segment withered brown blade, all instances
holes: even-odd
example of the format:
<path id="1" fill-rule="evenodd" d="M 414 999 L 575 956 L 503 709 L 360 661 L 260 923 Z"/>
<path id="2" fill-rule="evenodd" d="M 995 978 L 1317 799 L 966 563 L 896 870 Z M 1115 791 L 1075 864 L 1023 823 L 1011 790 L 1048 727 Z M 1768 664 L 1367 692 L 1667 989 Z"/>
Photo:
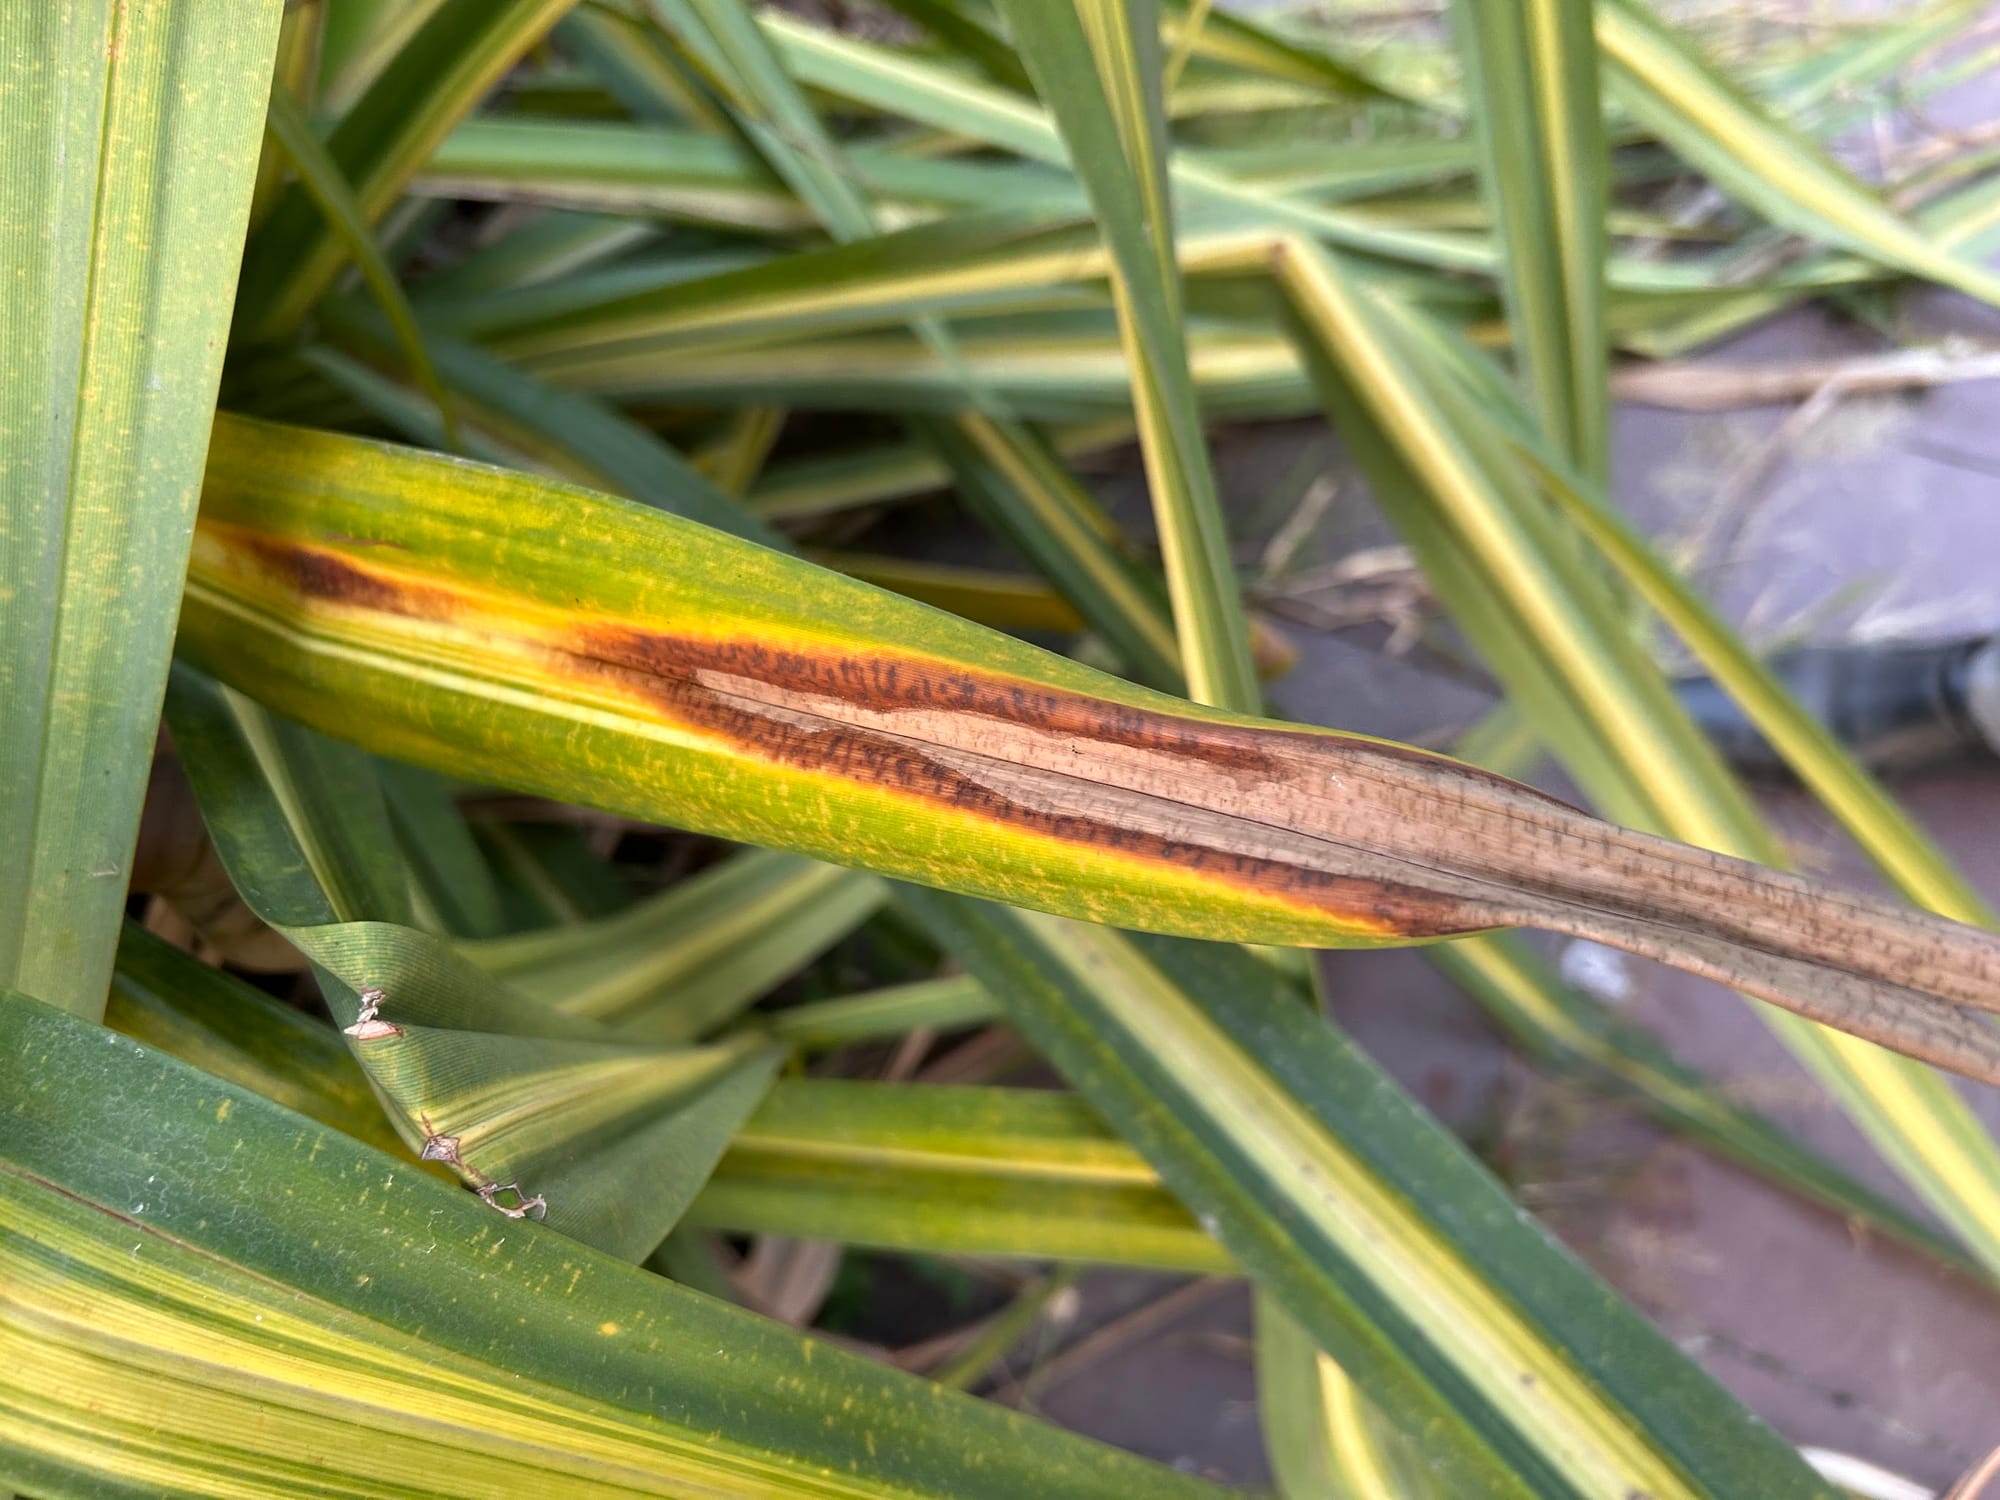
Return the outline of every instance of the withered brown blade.
<path id="1" fill-rule="evenodd" d="M 1190 849 L 1225 849 L 1310 890 L 1329 881 L 1374 889 L 1373 911 L 1413 938 L 1519 924 L 1591 939 L 1708 977 L 1811 1018 L 1975 1078 L 2000 1083 L 2000 1029 L 1960 1006 L 2000 1011 L 2000 937 L 1923 912 L 1610 824 L 1523 784 L 1425 752 L 1356 737 L 1199 722 L 1047 692 L 998 700 L 907 667 L 890 686 L 876 663 L 868 695 L 840 692 L 822 666 L 770 658 L 721 666 L 662 661 L 651 638 L 651 662 L 764 723 L 763 754 L 786 742 L 815 757 L 881 765 L 900 751 L 991 795 L 1007 817 L 1050 825 L 1068 821 Z M 607 658 L 629 657 L 627 646 L 599 642 Z"/>

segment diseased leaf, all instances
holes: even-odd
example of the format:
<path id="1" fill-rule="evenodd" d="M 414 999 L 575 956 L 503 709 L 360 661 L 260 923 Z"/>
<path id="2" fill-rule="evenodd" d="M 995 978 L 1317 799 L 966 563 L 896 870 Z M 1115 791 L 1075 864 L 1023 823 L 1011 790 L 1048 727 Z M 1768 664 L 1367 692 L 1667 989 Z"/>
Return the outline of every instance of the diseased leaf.
<path id="1" fill-rule="evenodd" d="M 1423 751 L 1192 708 L 679 519 L 534 480 L 359 442 L 226 420 L 220 423 L 181 633 L 185 652 L 280 707 L 403 760 L 992 897 L 1147 929 L 1283 944 L 1403 942 L 1519 924 L 1539 925 L 1658 957 L 1976 1074 L 2000 1075 L 2000 1032 L 1955 1007 L 1996 1005 L 2000 941 L 1985 933 L 1605 824 L 1536 792 Z M 1042 873 L 1059 850 L 1065 877 Z"/>

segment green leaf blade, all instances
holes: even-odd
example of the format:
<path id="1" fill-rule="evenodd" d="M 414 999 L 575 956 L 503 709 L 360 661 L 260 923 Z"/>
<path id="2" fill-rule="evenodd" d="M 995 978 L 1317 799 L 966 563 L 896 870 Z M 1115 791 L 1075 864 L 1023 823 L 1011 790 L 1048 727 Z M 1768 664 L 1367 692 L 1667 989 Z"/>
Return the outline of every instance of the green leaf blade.
<path id="1" fill-rule="evenodd" d="M 1037 88 L 1062 129 L 1071 161 L 1092 201 L 1113 265 L 1112 284 L 1133 381 L 1132 393 L 1161 542 L 1183 669 L 1194 701 L 1252 712 L 1262 699 L 1188 362 L 1182 292 L 1168 192 L 1168 151 L 1159 89 L 1158 18 L 1155 6 L 1131 0 L 1108 0 L 1072 9 L 1009 2 L 1002 7 Z"/>
<path id="2" fill-rule="evenodd" d="M 780 1083 L 745 1124 L 689 1213 L 688 1223 L 733 1231 L 777 1233 L 927 1253 L 1020 1256 L 1208 1273 L 1233 1271 L 1234 1262 L 1161 1185 L 1152 1170 L 1072 1096 L 1037 1090 L 798 1080 Z"/>
<path id="3" fill-rule="evenodd" d="M 1450 1493 L 1648 1496 L 1826 1493 L 1793 1453 L 1674 1352 L 1659 1334 L 1553 1245 L 1451 1138 L 1332 1029 L 1268 966 L 1234 948 L 1135 937 L 913 890 L 905 904 L 1007 1006 L 1010 1017 L 1132 1145 L 1274 1299 L 1411 1433 L 1417 1432 Z"/>
<path id="4" fill-rule="evenodd" d="M 1517 7 L 1456 0 L 1452 17 L 1475 106 L 1472 116 L 1483 140 L 1485 193 L 1499 227 L 1509 322 L 1544 430 L 1584 473 L 1603 477 L 1609 463 L 1608 339 L 1604 306 L 1609 163 L 1599 104 L 1596 43 L 1591 24 L 1593 0 L 1527 0 Z"/>
<path id="5" fill-rule="evenodd" d="M 46 1493 L 101 1491 L 145 1465 L 152 1491 L 375 1494 L 436 1474 L 459 1492 L 972 1497 L 1119 1500 L 1130 1495 L 1217 1496 L 1215 1487 L 882 1368 L 538 1229 L 506 1220 L 415 1169 L 150 1050 L 15 995 L 0 996 L 0 1183 L 1 1309 L 0 1386 L 10 1407 L 35 1414 L 0 1437 L 0 1476 Z"/>
<path id="6" fill-rule="evenodd" d="M 394 331 L 416 380 L 436 406 L 447 442 L 455 448 L 460 444 L 451 407 L 402 288 L 386 262 L 369 225 L 324 144 L 313 133 L 301 105 L 281 83 L 273 88 L 267 119 L 270 134 L 298 176 L 300 185 L 334 230 L 347 255 L 353 260 Z"/>
<path id="7" fill-rule="evenodd" d="M 10 282 L 0 305 L 0 343 L 9 361 L 0 401 L 0 685 L 9 722 L 0 744 L 0 840 L 9 851 L 0 880 L 0 980 L 87 1016 L 100 1015 L 111 970 L 207 442 L 279 23 L 276 0 L 9 6 L 0 21 L 0 254 Z"/>

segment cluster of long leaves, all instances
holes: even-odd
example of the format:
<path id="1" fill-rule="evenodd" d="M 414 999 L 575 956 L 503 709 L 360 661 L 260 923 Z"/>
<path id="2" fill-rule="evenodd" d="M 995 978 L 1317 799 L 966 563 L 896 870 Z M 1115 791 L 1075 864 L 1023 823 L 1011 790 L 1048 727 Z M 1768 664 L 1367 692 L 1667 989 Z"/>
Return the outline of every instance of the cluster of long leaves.
<path id="1" fill-rule="evenodd" d="M 0 10 L 0 341 L 13 365 L 0 400 L 0 696 L 0 1033 L 0 1479 L 32 1493 L 1201 1494 L 1216 1488 L 900 1373 L 729 1303 L 716 1232 L 899 1250 L 1221 1272 L 1251 1279 L 1271 1462 L 1285 1495 L 1772 1496 L 1826 1493 L 1812 1470 L 1526 1217 L 1485 1169 L 1318 1013 L 1320 979 L 1269 948 L 1425 941 L 1523 1047 L 1767 1176 L 1981 1277 L 2000 1276 L 2000 1153 L 1932 1064 L 2000 1079 L 2000 950 L 1978 897 L 1621 519 L 1608 498 L 1608 356 L 1687 349 L 1787 305 L 1919 277 L 2000 302 L 1981 260 L 2000 202 L 1976 160 L 1929 173 L 1913 218 L 1843 171 L 1823 145 L 1843 106 L 1963 25 L 1960 2 L 1730 76 L 1635 0 L 1460 1 L 1446 37 L 1392 30 L 1363 50 L 1308 24 L 1191 4 L 894 1 L 860 29 L 730 0 L 52 0 Z M 1609 823 L 1457 760 L 1269 719 L 1204 422 L 1323 412 L 1509 702 L 1517 740 L 1552 753 Z M 1588 935 L 1744 990 L 1935 1213 L 1922 1221 L 1858 1186 L 1548 973 L 1515 926 Z M 1722 681 L 1909 904 L 1862 899 L 1782 873 L 1783 847 L 1678 707 L 1645 646 L 1657 618 Z M 268 931 L 311 972 L 330 1026 L 123 920 L 149 774 L 160 820 L 182 776 L 201 814 L 142 890 L 196 947 Z M 1007 1023 L 1074 1092 L 805 1076 L 804 1062 Z M 940 490 L 1010 548 L 1023 572 L 941 567 L 851 550 L 871 519 Z M 734 842 L 646 895 L 557 807 Z M 1133 443 L 1149 483 L 1158 552 L 1134 545 L 1079 477 L 1078 455 Z M 1674 173 L 1697 173 L 1733 202 L 1721 236 L 1655 206 Z M 1074 642 L 1090 667 L 1000 632 Z"/>

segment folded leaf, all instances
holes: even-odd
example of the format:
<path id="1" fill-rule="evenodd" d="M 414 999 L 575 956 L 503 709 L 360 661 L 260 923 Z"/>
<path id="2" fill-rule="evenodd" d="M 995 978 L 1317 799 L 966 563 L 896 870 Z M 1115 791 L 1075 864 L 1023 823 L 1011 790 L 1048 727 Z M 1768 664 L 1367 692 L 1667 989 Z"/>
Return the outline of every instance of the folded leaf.
<path id="1" fill-rule="evenodd" d="M 889 894 L 883 883 L 870 876 L 766 851 L 739 854 L 611 918 L 460 946 L 467 958 L 511 987 L 567 1014 L 614 1022 L 624 1036 L 673 1041 L 692 1039 L 733 1016 L 872 915 Z"/>
<path id="2" fill-rule="evenodd" d="M 515 1217 L 528 1213 L 598 1248 L 638 1261 L 658 1246 L 771 1079 L 779 1052 L 750 1035 L 713 1047 L 684 1047 L 628 1037 L 520 995 L 484 975 L 435 936 L 407 926 L 406 879 L 369 762 L 358 753 L 280 721 L 182 665 L 176 665 L 168 694 L 169 721 L 218 850 L 248 905 L 314 960 L 330 1008 L 409 1148 L 450 1167 L 494 1207 Z"/>

